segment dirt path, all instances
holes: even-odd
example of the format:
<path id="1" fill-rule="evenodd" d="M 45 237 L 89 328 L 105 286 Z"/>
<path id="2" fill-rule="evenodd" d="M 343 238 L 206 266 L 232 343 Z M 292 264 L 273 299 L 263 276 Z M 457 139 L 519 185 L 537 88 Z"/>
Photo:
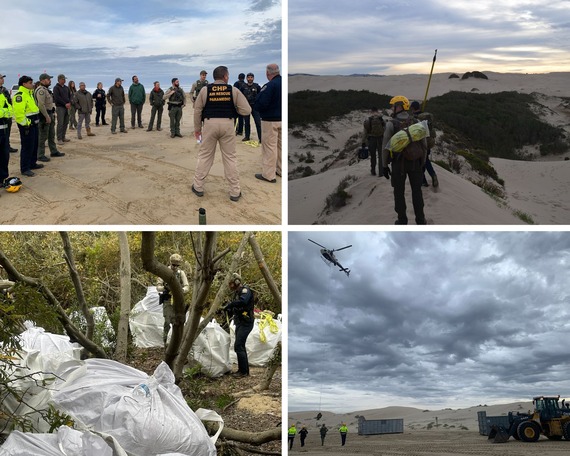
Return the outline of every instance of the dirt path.
<path id="1" fill-rule="evenodd" d="M 243 198 L 237 203 L 229 201 L 229 188 L 225 178 L 219 149 L 205 187 L 205 196 L 199 199 L 190 191 L 199 147 L 194 138 L 191 120 L 192 108 L 186 106 L 181 131 L 183 138 L 170 138 L 167 110 L 163 117 L 163 131 L 146 132 L 146 128 L 150 110 L 146 104 L 143 111 L 144 129 L 130 129 L 130 108 L 125 107 L 128 133 L 112 135 L 108 126 L 92 127 L 95 137 L 87 137 L 84 131 L 82 140 L 78 140 L 75 131 L 67 131 L 71 142 L 59 147 L 66 157 L 54 158 L 32 177 L 22 177 L 23 187 L 17 194 L 0 191 L 0 223 L 23 225 L 51 224 L 112 225 L 198 225 L 198 208 L 206 208 L 208 225 L 236 225 L 241 224 L 272 225 L 281 224 L 281 178 L 276 185 L 263 182 L 253 176 L 261 171 L 261 148 L 242 143 L 241 136 L 237 137 L 238 164 Z M 19 176 L 19 153 L 10 154 L 10 174 Z M 18 127 L 12 129 L 11 142 L 13 147 L 20 149 Z"/>

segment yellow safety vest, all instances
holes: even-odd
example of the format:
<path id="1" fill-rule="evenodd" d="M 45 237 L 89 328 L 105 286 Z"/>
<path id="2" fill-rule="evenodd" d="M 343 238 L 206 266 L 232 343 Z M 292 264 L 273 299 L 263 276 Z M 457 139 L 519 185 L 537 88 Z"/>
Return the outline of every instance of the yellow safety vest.
<path id="1" fill-rule="evenodd" d="M 0 119 L 8 119 L 12 118 L 13 114 L 13 109 L 12 107 L 3 93 L 0 93 Z M 1 123 L 4 124 L 4 122 Z"/>
<path id="2" fill-rule="evenodd" d="M 31 118 L 39 115 L 39 109 L 33 97 L 33 91 L 22 86 L 20 86 L 18 91 L 13 98 L 13 109 L 16 122 L 20 125 L 25 126 L 29 126 L 32 122 Z"/>
<path id="3" fill-rule="evenodd" d="M 293 426 L 289 428 L 288 432 L 289 436 L 295 436 L 297 432 L 295 426 Z"/>

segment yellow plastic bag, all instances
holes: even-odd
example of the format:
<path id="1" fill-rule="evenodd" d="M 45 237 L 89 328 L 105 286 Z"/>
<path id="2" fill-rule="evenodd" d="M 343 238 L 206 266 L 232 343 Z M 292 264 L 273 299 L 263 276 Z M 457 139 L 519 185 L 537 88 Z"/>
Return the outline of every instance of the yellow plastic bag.
<path id="1" fill-rule="evenodd" d="M 387 148 L 391 154 L 400 152 L 410 143 L 410 139 L 406 131 L 407 129 L 413 141 L 418 141 L 430 135 L 429 134 L 428 121 L 424 120 L 414 124 L 398 132 L 391 137 L 390 142 Z"/>

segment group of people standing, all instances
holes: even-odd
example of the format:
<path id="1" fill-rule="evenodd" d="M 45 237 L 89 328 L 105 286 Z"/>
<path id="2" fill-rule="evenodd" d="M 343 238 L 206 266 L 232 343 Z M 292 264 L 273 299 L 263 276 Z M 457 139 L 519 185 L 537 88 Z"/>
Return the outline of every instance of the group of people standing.
<path id="1" fill-rule="evenodd" d="M 309 432 L 304 424 L 298 432 L 296 426 L 293 422 L 288 430 L 289 449 L 292 449 L 294 441 L 295 436 L 299 433 L 300 439 L 301 447 L 305 447 L 305 441 Z M 348 433 L 348 428 L 345 423 L 341 423 L 341 426 L 338 428 L 341 439 L 341 446 L 345 446 L 346 442 L 346 437 Z M 321 445 L 324 446 L 325 439 L 328 429 L 324 423 L 318 428 L 320 435 L 321 441 Z"/>
<path id="2" fill-rule="evenodd" d="M 60 74 L 52 91 L 50 87 L 53 76 L 43 73 L 34 87 L 33 78 L 23 75 L 19 81 L 19 90 L 12 98 L 3 85 L 5 75 L 1 75 L 0 86 L 3 97 L 0 101 L 0 176 L 2 180 L 8 177 L 9 153 L 17 151 L 9 145 L 10 126 L 13 117 L 20 128 L 21 146 L 20 172 L 30 178 L 44 165 L 38 162 L 49 162 L 52 158 L 66 155 L 58 149 L 71 140 L 67 137 L 68 130 L 77 129 L 77 139 L 82 139 L 83 127 L 88 136 L 96 136 L 91 127 L 91 116 L 94 106 L 96 110 L 95 126 L 108 125 L 105 117 L 107 102 L 111 107 L 111 134 L 128 133 L 125 123 L 125 105 L 128 97 L 131 110 L 131 128 L 143 128 L 142 112 L 146 99 L 146 91 L 135 74 L 126 96 L 123 84 L 124 80 L 118 77 L 106 93 L 100 81 L 92 95 L 82 81 L 76 91 L 73 81 L 66 85 L 67 76 Z M 198 197 L 204 196 L 204 182 L 213 164 L 216 148 L 219 143 L 226 178 L 229 183 L 231 201 L 237 201 L 242 197 L 237 168 L 236 139 L 235 123 L 245 131 L 244 140 L 249 140 L 251 130 L 250 115 L 253 114 L 258 137 L 261 141 L 261 173 L 255 174 L 256 179 L 276 184 L 276 176 L 281 176 L 281 149 L 282 139 L 281 116 L 281 77 L 277 63 L 266 67 L 267 83 L 262 87 L 253 82 L 254 76 L 251 72 L 241 88 L 229 86 L 229 70 L 223 65 L 214 70 L 214 83 L 207 82 L 207 71 L 201 70 L 199 79 L 192 85 L 190 95 L 194 109 L 194 135 L 200 146 L 195 174 L 191 188 Z M 152 131 L 156 123 L 156 131 L 162 131 L 163 106 L 167 105 L 170 119 L 170 138 L 183 137 L 180 130 L 183 109 L 186 105 L 186 96 L 177 77 L 172 79 L 170 88 L 163 92 L 158 80 L 148 96 L 152 114 L 146 131 Z M 45 154 L 46 141 L 50 151 L 50 157 Z"/>

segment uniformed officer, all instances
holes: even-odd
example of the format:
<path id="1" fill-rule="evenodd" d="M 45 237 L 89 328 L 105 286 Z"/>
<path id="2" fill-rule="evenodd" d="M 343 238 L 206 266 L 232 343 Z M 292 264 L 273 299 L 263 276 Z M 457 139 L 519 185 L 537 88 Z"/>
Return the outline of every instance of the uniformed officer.
<path id="1" fill-rule="evenodd" d="M 33 89 L 34 85 L 31 77 L 25 75 L 20 77 L 19 82 L 19 91 L 14 95 L 13 102 L 14 116 L 19 128 L 21 141 L 21 152 L 20 163 L 21 173 L 26 176 L 31 177 L 36 174 L 31 170 L 43 168 L 42 164 L 37 163 L 38 143 L 38 137 L 39 109 L 35 102 L 33 95 Z"/>
<path id="2" fill-rule="evenodd" d="M 66 136 L 68 126 L 70 117 L 69 111 L 71 107 L 71 102 L 72 96 L 70 88 L 65 83 L 67 78 L 63 73 L 58 76 L 58 82 L 55 86 L 53 92 L 54 102 L 56 107 L 57 125 L 57 136 L 58 144 L 62 145 L 66 142 L 71 141 Z"/>
<path id="3" fill-rule="evenodd" d="M 191 87 L 190 94 L 191 92 L 191 97 L 193 106 L 195 105 L 196 97 L 197 99 L 198 95 L 202 88 L 208 85 L 208 82 L 206 78 L 207 74 L 208 73 L 204 70 L 203 69 L 200 73 L 200 79 L 196 80 Z"/>
<path id="4" fill-rule="evenodd" d="M 230 185 L 230 200 L 236 202 L 240 199 L 241 195 L 237 165 L 236 144 L 234 122 L 238 115 L 251 115 L 251 107 L 242 92 L 228 83 L 229 79 L 228 67 L 219 66 L 213 71 L 214 83 L 207 85 L 205 90 L 201 90 L 194 105 L 194 127 L 196 139 L 201 141 L 192 188 L 193 193 L 200 197 L 204 195 L 204 182 L 209 173 L 214 161 L 216 146 L 219 142 L 224 168 L 224 174 Z"/>
<path id="5" fill-rule="evenodd" d="M 12 106 L 12 100 L 10 92 L 4 85 L 4 78 L 7 76 L 0 72 L 0 93 L 4 94 L 5 97 L 9 105 Z M 10 118 L 7 125 L 8 125 L 7 129 L 8 135 L 8 144 L 9 152 L 16 153 L 18 150 L 10 146 L 10 136 L 12 124 L 12 119 Z"/>
<path id="6" fill-rule="evenodd" d="M 167 336 L 171 325 L 174 321 L 175 317 L 174 309 L 172 303 L 172 299 L 168 285 L 159 277 L 157 285 L 157 290 L 160 294 L 159 301 L 163 306 L 164 325 L 163 330 L 163 338 L 165 345 L 167 340 Z M 180 267 L 183 261 L 181 255 L 177 254 L 172 254 L 170 257 L 170 267 L 171 269 L 182 286 L 183 293 L 187 293 L 190 289 L 188 280 L 186 274 Z"/>
<path id="7" fill-rule="evenodd" d="M 13 109 L 5 95 L 4 92 L 0 91 L 0 186 L 8 176 L 9 178 L 9 171 L 8 167 L 9 163 L 9 133 L 8 122 L 12 119 L 13 113 Z"/>
<path id="8" fill-rule="evenodd" d="M 235 337 L 234 350 L 236 354 L 238 362 L 238 370 L 234 375 L 241 377 L 249 375 L 249 367 L 246 346 L 247 337 L 252 331 L 255 319 L 254 316 L 253 291 L 247 285 L 243 284 L 241 276 L 237 273 L 233 273 L 229 286 L 234 293 L 233 301 L 224 306 L 224 310 L 233 315 L 233 321 L 235 325 Z"/>
<path id="9" fill-rule="evenodd" d="M 186 102 L 186 98 L 183 89 L 180 87 L 178 78 L 172 78 L 172 85 L 166 92 L 162 98 L 168 102 L 168 108 L 170 120 L 170 126 L 171 138 L 178 137 L 182 137 L 180 130 L 180 123 L 182 116 L 182 110 L 185 106 Z"/>
<path id="10" fill-rule="evenodd" d="M 53 94 L 49 88 L 51 84 L 51 76 L 46 73 L 44 73 L 39 76 L 40 85 L 35 89 L 34 96 L 37 105 L 40 111 L 39 122 L 39 136 L 38 161 L 49 162 L 50 158 L 46 156 L 45 152 L 46 140 L 47 140 L 51 157 L 60 157 L 66 155 L 57 149 L 56 143 L 55 120 L 55 107 L 53 99 Z"/>

